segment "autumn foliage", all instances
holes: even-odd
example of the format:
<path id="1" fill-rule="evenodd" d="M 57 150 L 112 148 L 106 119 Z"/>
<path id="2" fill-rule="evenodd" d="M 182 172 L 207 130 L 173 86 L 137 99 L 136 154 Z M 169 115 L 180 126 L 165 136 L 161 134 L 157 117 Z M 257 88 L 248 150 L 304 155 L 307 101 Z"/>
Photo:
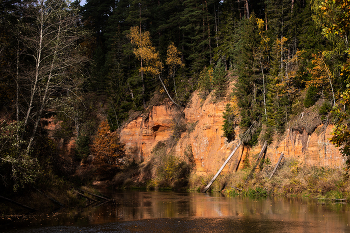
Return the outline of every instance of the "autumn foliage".
<path id="1" fill-rule="evenodd" d="M 91 147 L 91 151 L 94 156 L 94 164 L 99 165 L 107 164 L 112 165 L 119 166 L 124 163 L 123 157 L 124 159 L 124 145 L 119 142 L 119 138 L 116 131 L 111 131 L 109 126 L 107 120 L 100 123 L 97 134 L 94 138 Z"/>
<path id="2" fill-rule="evenodd" d="M 152 46 L 152 43 L 150 38 L 150 34 L 148 31 L 144 32 L 141 32 L 140 28 L 137 26 L 130 28 L 130 34 L 128 34 L 128 38 L 130 39 L 131 43 L 135 48 L 134 48 L 133 52 L 137 58 L 141 61 L 141 67 L 139 71 L 142 72 L 148 73 L 153 76 L 154 76 L 158 75 L 163 67 L 163 65 L 161 61 L 160 60 L 159 54 L 156 50 L 156 48 Z"/>

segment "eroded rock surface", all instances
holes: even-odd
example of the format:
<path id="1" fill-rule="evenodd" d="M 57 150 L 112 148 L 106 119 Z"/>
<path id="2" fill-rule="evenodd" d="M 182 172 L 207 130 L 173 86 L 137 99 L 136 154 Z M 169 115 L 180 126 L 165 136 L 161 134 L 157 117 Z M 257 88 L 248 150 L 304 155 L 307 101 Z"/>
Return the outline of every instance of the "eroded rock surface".
<path id="1" fill-rule="evenodd" d="M 189 106 L 183 110 L 186 127 L 186 131 L 182 133 L 175 147 L 169 149 L 169 153 L 185 158 L 189 156 L 193 156 L 196 166 L 197 173 L 215 173 L 221 166 L 238 143 L 237 139 L 229 143 L 223 135 L 223 131 L 222 126 L 224 121 L 223 116 L 229 97 L 219 101 L 215 101 L 210 97 L 203 101 L 195 91 L 192 97 Z M 287 158 L 294 158 L 307 165 L 325 166 L 332 167 L 342 167 L 344 164 L 344 160 L 337 148 L 328 141 L 331 136 L 332 125 L 321 125 L 316 127 L 311 134 L 307 129 L 300 128 L 296 129 L 291 128 L 286 130 L 285 134 L 281 137 L 276 137 L 272 144 L 268 146 L 266 157 L 269 158 L 272 164 L 276 164 L 282 151 Z M 158 142 L 170 140 L 173 136 L 175 123 L 179 118 L 180 111 L 168 101 L 162 105 L 158 106 L 153 106 L 149 114 L 139 116 L 128 124 L 121 130 L 120 137 L 122 143 L 125 143 L 126 152 L 128 156 L 140 161 L 146 160 L 150 158 L 152 150 Z M 258 145 L 252 148 L 239 148 L 224 171 L 229 172 L 243 167 L 244 161 L 247 160 L 251 163 L 255 161 L 256 155 L 260 152 L 262 145 Z M 240 129 L 236 129 L 237 135 Z"/>

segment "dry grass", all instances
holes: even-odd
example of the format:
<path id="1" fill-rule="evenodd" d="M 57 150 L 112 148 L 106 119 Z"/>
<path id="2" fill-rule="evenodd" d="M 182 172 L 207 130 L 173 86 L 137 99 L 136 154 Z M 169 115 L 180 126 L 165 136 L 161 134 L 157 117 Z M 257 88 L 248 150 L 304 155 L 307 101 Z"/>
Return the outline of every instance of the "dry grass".
<path id="1" fill-rule="evenodd" d="M 246 195 L 259 193 L 272 195 L 295 196 L 315 198 L 340 199 L 345 198 L 350 199 L 350 184 L 347 171 L 343 169 L 335 169 L 319 167 L 311 167 L 302 165 L 296 160 L 291 159 L 289 160 L 285 160 L 273 177 L 269 178 L 273 168 L 272 166 L 266 166 L 261 170 L 257 170 L 251 179 L 246 182 L 250 170 L 241 170 L 235 173 L 219 176 L 212 186 L 210 191 L 223 191 L 227 194 L 236 195 L 241 194 Z M 199 190 L 207 184 L 213 176 L 211 175 L 203 176 L 192 175 L 190 179 L 190 190 Z"/>

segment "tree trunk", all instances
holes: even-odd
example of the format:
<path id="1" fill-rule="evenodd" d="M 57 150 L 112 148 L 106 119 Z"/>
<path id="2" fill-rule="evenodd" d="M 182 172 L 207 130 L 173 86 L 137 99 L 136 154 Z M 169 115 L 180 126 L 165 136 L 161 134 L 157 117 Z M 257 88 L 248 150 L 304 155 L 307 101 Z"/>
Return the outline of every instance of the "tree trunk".
<path id="1" fill-rule="evenodd" d="M 167 89 L 164 84 L 160 76 L 160 73 L 158 76 L 161 83 L 169 98 L 176 106 L 181 107 L 181 106 L 176 103 L 171 97 L 167 90 Z"/>
<path id="2" fill-rule="evenodd" d="M 266 150 L 267 146 L 267 142 L 265 141 L 263 146 L 261 152 L 260 152 L 256 162 L 247 178 L 245 182 L 246 184 L 247 182 L 251 177 L 253 174 L 255 169 L 259 163 L 262 157 L 262 156 Z"/>
<path id="3" fill-rule="evenodd" d="M 266 119 L 267 122 L 267 117 L 266 102 L 266 95 L 265 82 L 265 78 L 263 68 L 261 60 L 260 62 L 262 75 L 263 77 L 263 95 L 264 107 L 264 111 Z"/>
<path id="4" fill-rule="evenodd" d="M 231 153 L 224 163 L 216 174 L 208 184 L 203 190 L 202 192 L 204 193 L 209 189 L 212 184 L 220 174 L 226 165 L 235 153 L 241 144 L 242 142 L 240 141 L 238 145 L 236 147 Z"/>
<path id="5" fill-rule="evenodd" d="M 249 4 L 248 0 L 245 0 L 245 5 L 246 9 L 247 19 L 249 19 L 250 15 L 249 8 Z"/>
<path id="6" fill-rule="evenodd" d="M 284 157 L 284 155 L 282 152 L 281 154 L 277 164 L 276 165 L 274 169 L 269 178 L 270 180 L 276 171 L 278 167 L 281 162 L 283 157 Z"/>
<path id="7" fill-rule="evenodd" d="M 58 47 L 61 35 L 61 26 L 59 23 L 56 39 L 56 44 L 54 49 L 53 56 L 51 61 L 49 73 L 48 78 L 46 82 L 44 94 L 42 98 L 40 109 L 36 118 L 35 124 L 33 130 L 32 135 L 30 138 L 27 148 L 26 153 L 29 154 L 30 152 L 31 147 L 33 143 L 34 138 L 40 122 L 44 108 L 46 105 L 47 100 L 49 92 L 48 94 L 48 92 L 50 85 L 51 80 L 53 76 L 53 72 L 55 63 L 56 62 Z M 61 20 L 61 18 L 58 19 Z"/>

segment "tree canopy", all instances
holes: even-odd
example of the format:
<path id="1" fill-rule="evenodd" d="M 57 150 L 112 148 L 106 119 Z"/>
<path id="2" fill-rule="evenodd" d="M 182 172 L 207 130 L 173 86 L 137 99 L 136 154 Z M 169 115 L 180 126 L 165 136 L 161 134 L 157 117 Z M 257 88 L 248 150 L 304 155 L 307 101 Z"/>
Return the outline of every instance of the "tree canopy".
<path id="1" fill-rule="evenodd" d="M 348 0 L 312 0 L 300 1 L 270 0 L 248 1 L 218 0 L 163 0 L 159 1 L 128 0 L 110 1 L 88 0 L 84 6 L 64 0 L 34 1 L 2 0 L 0 7 L 0 110 L 6 121 L 1 121 L 0 138 L 5 146 L 1 147 L 1 171 L 14 169 L 11 176 L 5 175 L 3 183 L 25 184 L 34 180 L 35 174 L 26 171 L 40 166 L 41 142 L 49 139 L 45 121 L 53 116 L 61 123 L 61 129 L 54 134 L 57 140 L 75 136 L 79 141 L 77 151 L 83 156 L 75 159 L 85 159 L 90 150 L 97 154 L 101 144 L 122 146 L 117 141 L 98 141 L 96 134 L 111 136 L 128 118 L 130 113 L 145 111 L 150 103 L 169 97 L 177 106 L 185 106 L 194 90 L 198 89 L 204 99 L 212 92 L 216 100 L 225 97 L 228 91 L 235 103 L 231 101 L 224 114 L 225 122 L 224 126 L 225 136 L 231 140 L 236 137 L 233 128 L 239 125 L 243 130 L 255 124 L 254 133 L 244 143 L 250 147 L 262 139 L 271 142 L 274 135 L 283 134 L 289 121 L 310 107 L 318 110 L 324 124 L 335 123 L 334 135 L 331 141 L 341 148 L 344 155 L 349 157 L 350 137 L 348 131 L 350 124 L 348 119 L 350 63 L 349 57 L 350 9 Z M 107 150 L 108 163 L 114 164 L 118 156 Z M 101 125 L 96 120 L 101 114 L 108 120 Z M 235 79 L 234 89 L 229 90 L 226 83 Z"/>

